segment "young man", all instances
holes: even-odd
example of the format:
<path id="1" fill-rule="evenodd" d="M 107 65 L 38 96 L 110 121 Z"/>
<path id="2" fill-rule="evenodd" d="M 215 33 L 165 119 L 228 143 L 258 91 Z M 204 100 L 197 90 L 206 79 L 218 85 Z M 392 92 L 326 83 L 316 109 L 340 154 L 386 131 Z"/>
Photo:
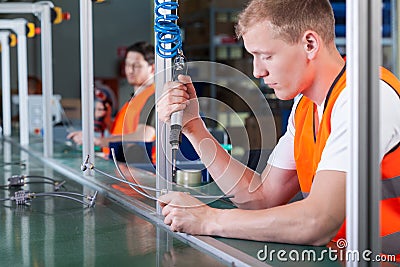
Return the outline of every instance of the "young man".
<path id="1" fill-rule="evenodd" d="M 138 141 L 151 142 L 155 140 L 154 117 L 154 94 L 155 90 L 153 77 L 155 68 L 154 63 L 154 46 L 145 42 L 138 42 L 128 47 L 126 52 L 125 61 L 125 71 L 128 82 L 133 88 L 132 98 L 123 106 L 114 119 L 108 130 L 111 135 L 100 138 L 95 138 L 95 145 L 107 148 L 110 142 L 120 142 L 122 139 L 130 141 Z M 66 137 L 78 144 L 82 144 L 82 132 L 73 132 Z"/>
<path id="2" fill-rule="evenodd" d="M 209 235 L 265 241 L 315 245 L 325 245 L 332 239 L 344 237 L 346 174 L 349 169 L 349 92 L 352 88 L 346 88 L 345 62 L 337 50 L 335 44 L 333 10 L 328 0 L 253 0 L 240 15 L 236 31 L 238 36 L 243 38 L 246 50 L 253 56 L 254 77 L 263 79 L 266 84 L 273 89 L 278 98 L 288 100 L 302 93 L 303 97 L 294 104 L 289 120 L 287 131 L 277 144 L 264 171 L 259 175 L 235 160 L 219 146 L 217 141 L 210 135 L 200 118 L 195 90 L 188 76 L 180 76 L 180 83 L 172 82 L 165 85 L 166 94 L 158 103 L 158 111 L 161 119 L 168 121 L 171 112 L 184 109 L 184 132 L 195 148 L 217 184 L 224 192 L 235 196 L 232 200 L 239 208 L 230 210 L 214 209 L 185 194 L 175 193 L 161 196 L 159 200 L 163 209 L 164 221 L 172 230 L 194 234 Z M 383 253 L 400 254 L 400 178 L 400 82 L 390 73 L 382 68 L 380 85 L 381 101 L 381 137 L 382 181 L 390 182 L 383 185 L 393 193 L 381 201 Z M 305 199 L 292 203 L 287 203 L 300 189 Z M 255 181 L 259 186 L 254 188 Z"/>

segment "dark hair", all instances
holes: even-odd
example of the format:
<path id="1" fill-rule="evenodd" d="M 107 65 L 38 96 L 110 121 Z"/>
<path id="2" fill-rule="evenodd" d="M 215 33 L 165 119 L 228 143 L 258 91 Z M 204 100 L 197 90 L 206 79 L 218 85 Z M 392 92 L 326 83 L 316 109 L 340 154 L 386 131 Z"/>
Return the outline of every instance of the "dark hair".
<path id="1" fill-rule="evenodd" d="M 142 54 L 147 63 L 151 65 L 155 63 L 155 50 L 153 45 L 149 43 L 143 41 L 135 43 L 134 44 L 129 46 L 126 50 L 125 58 L 129 51 L 130 52 L 136 52 Z"/>

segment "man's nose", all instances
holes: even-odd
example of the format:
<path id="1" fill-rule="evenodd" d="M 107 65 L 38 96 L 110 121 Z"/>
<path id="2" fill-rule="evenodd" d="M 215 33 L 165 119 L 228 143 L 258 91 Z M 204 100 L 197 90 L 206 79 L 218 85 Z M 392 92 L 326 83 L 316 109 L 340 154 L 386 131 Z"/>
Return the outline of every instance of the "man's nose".
<path id="1" fill-rule="evenodd" d="M 261 64 L 260 60 L 254 59 L 253 60 L 253 76 L 256 78 L 261 78 L 265 77 L 269 75 L 269 73 L 266 67 L 262 64 Z"/>

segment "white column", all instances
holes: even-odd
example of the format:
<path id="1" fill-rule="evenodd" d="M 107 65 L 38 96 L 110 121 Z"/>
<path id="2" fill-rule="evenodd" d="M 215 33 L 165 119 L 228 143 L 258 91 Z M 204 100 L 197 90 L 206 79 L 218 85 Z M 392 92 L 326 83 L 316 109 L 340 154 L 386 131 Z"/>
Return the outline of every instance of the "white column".
<path id="1" fill-rule="evenodd" d="M 42 74 L 43 115 L 43 133 L 44 143 L 43 152 L 45 157 L 51 157 L 53 154 L 53 142 L 52 119 L 52 112 L 51 105 L 53 94 L 53 83 L 52 52 L 51 16 L 50 9 L 55 6 L 49 1 L 42 1 L 35 3 L 0 3 L 0 13 L 11 14 L 22 14 L 31 13 L 37 16 L 41 22 L 41 52 Z"/>
<path id="2" fill-rule="evenodd" d="M 171 157 L 171 146 L 169 143 L 169 127 L 158 119 L 157 106 L 156 107 L 156 153 L 156 189 L 171 189 L 167 187 L 171 185 L 171 183 L 168 184 L 167 181 L 172 182 L 172 166 L 170 161 Z M 172 70 L 171 68 L 172 60 L 160 57 L 155 50 L 155 95 L 156 103 L 163 93 L 163 87 L 166 82 L 172 80 Z M 172 12 L 169 10 L 165 10 L 165 8 L 161 14 L 169 14 Z M 157 213 L 161 215 L 161 210 L 158 204 L 157 207 Z M 165 2 L 165 0 L 161 0 L 158 2 Z M 157 193 L 157 197 L 160 195 Z"/>
<path id="3" fill-rule="evenodd" d="M 42 83 L 43 89 L 42 93 L 43 101 L 43 126 L 44 150 L 43 152 L 45 157 L 52 157 L 53 153 L 53 137 L 52 114 L 53 88 L 53 77 L 52 58 L 53 60 L 52 51 L 52 42 L 51 19 L 50 6 L 46 3 L 42 3 L 42 11 L 40 16 L 41 26 L 41 55 L 42 77 Z"/>
<path id="4" fill-rule="evenodd" d="M 2 65 L 2 103 L 3 109 L 2 107 L 3 115 L 3 135 L 8 137 L 11 136 L 11 101 L 10 70 L 10 54 L 9 39 L 10 31 L 2 31 L 0 34 L 1 49 Z"/>
<path id="5" fill-rule="evenodd" d="M 24 19 L 15 19 L 9 20 L 5 19 L 0 21 L 0 29 L 6 29 L 14 31 L 16 33 L 18 41 L 17 47 L 18 61 L 18 80 L 19 102 L 20 140 L 20 144 L 25 145 L 29 144 L 29 136 L 28 113 L 28 83 L 27 60 L 27 54 L 26 27 L 27 21 Z"/>
<path id="6" fill-rule="evenodd" d="M 351 106 L 350 119 L 351 130 L 350 134 L 351 168 L 347 176 L 346 191 L 346 209 L 348 250 L 359 251 L 361 255 L 364 250 L 368 249 L 372 251 L 375 256 L 381 252 L 379 203 L 381 194 L 380 177 L 379 150 L 379 68 L 381 61 L 381 0 L 348 0 L 346 9 L 347 75 L 347 86 L 351 91 L 351 97 L 350 102 Z M 348 261 L 346 266 L 377 266 L 377 263 Z"/>
<path id="7" fill-rule="evenodd" d="M 18 49 L 18 80 L 19 102 L 19 110 L 20 132 L 20 141 L 21 145 L 25 145 L 29 144 L 29 134 L 28 111 L 28 85 L 27 52 L 27 39 L 25 31 L 24 34 L 18 34 L 18 44 L 17 42 Z M 26 20 L 25 23 L 21 24 L 20 27 L 25 27 L 26 24 Z"/>
<path id="8" fill-rule="evenodd" d="M 80 26 L 81 58 L 81 90 L 82 112 L 82 132 L 83 136 L 82 151 L 82 157 L 84 161 L 89 154 L 92 163 L 94 164 L 94 116 L 93 112 L 94 108 L 93 97 L 94 96 L 93 56 L 92 9 L 92 0 L 80 0 Z M 86 170 L 84 174 L 90 176 L 91 174 L 90 170 Z"/>

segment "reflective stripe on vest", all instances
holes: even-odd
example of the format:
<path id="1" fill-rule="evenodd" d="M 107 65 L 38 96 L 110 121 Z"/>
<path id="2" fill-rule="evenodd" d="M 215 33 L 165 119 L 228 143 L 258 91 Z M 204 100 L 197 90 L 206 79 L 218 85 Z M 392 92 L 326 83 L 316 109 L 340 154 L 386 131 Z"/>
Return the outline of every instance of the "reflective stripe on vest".
<path id="1" fill-rule="evenodd" d="M 304 199 L 305 198 L 309 195 L 309 192 L 301 192 Z"/>
<path id="2" fill-rule="evenodd" d="M 306 97 L 302 97 L 297 106 L 294 117 L 295 125 L 294 154 L 299 182 L 303 196 L 307 197 L 310 191 L 315 174 L 328 138 L 331 130 L 331 123 L 330 121 L 333 107 L 338 97 L 346 86 L 346 78 L 345 69 L 343 69 L 335 80 L 330 89 L 325 102 L 325 109 L 320 124 L 318 132 L 315 137 L 313 122 L 314 122 L 314 103 Z M 389 254 L 400 254 L 400 146 L 399 144 L 386 153 L 381 163 L 382 198 L 380 203 L 381 217 L 381 232 L 383 252 Z M 385 82 L 396 91 L 400 98 L 400 82 L 395 76 L 382 67 L 380 70 L 381 80 Z M 344 223 L 334 239 L 345 238 L 345 223 Z"/>
<path id="3" fill-rule="evenodd" d="M 400 246 L 399 242 L 400 238 L 400 232 L 396 232 L 383 237 L 382 238 L 382 252 L 389 255 L 395 255 L 400 254 Z"/>
<path id="4" fill-rule="evenodd" d="M 382 180 L 382 200 L 393 198 L 400 198 L 400 176 L 398 176 L 396 177 Z"/>
<path id="5" fill-rule="evenodd" d="M 400 198 L 400 176 L 394 178 L 382 180 L 382 193 L 381 200 L 383 200 L 393 198 Z M 306 198 L 309 194 L 308 192 L 302 192 L 303 198 Z"/>
<path id="6" fill-rule="evenodd" d="M 400 196 L 400 177 L 396 177 L 396 178 L 385 180 L 382 181 L 382 195 L 381 200 L 393 198 L 399 198 Z M 310 192 L 301 192 L 303 197 L 304 198 L 308 197 L 309 193 Z"/>

